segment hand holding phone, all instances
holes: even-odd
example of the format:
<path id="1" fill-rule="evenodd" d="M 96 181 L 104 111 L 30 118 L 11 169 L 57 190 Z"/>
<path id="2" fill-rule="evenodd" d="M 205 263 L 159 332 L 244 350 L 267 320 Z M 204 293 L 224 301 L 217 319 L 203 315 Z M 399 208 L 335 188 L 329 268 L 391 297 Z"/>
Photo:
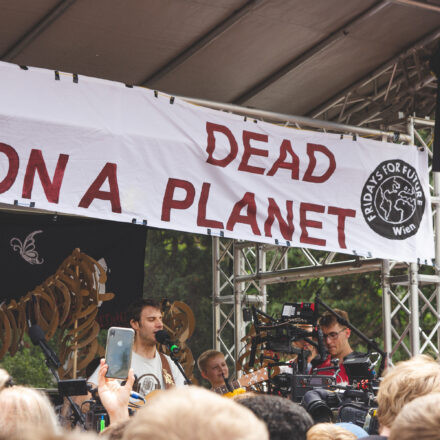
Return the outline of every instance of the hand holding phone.
<path id="1" fill-rule="evenodd" d="M 106 353 L 105 357 L 108 368 L 106 375 L 107 378 L 126 379 L 131 365 L 132 351 L 135 333 L 133 329 L 129 328 L 115 327 L 111 327 L 108 331 L 107 338 Z"/>
<path id="2" fill-rule="evenodd" d="M 104 359 L 101 359 L 99 372 L 98 375 L 98 391 L 100 399 L 110 419 L 110 423 L 112 423 L 126 419 L 129 417 L 129 413 L 128 409 L 129 405 L 129 400 L 132 393 L 132 389 L 135 379 L 133 369 L 129 369 L 128 377 L 125 384 L 122 386 L 119 380 L 107 378 L 105 377 L 108 367 Z"/>

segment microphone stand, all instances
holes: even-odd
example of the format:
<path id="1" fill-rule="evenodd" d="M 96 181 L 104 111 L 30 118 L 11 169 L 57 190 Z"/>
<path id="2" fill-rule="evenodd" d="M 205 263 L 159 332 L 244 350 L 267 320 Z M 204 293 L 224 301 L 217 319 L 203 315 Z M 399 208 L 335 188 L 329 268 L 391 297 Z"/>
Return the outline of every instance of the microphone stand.
<path id="1" fill-rule="evenodd" d="M 55 353 L 51 353 L 47 350 L 42 350 L 44 355 L 46 359 L 45 361 L 46 365 L 49 369 L 53 375 L 56 381 L 57 385 L 60 383 L 60 379 L 58 373 L 56 369 L 60 367 L 61 365 Z M 74 415 L 74 425 L 79 421 L 81 425 L 85 430 L 85 420 L 84 416 L 81 412 L 76 404 L 72 400 L 71 396 L 67 395 L 61 391 L 59 387 L 58 388 L 59 392 L 62 397 L 66 397 L 68 401 Z"/>
<path id="2" fill-rule="evenodd" d="M 233 389 L 228 380 L 225 376 L 223 372 L 222 371 L 222 376 L 226 387 L 228 391 L 229 392 L 233 392 Z"/>
<path id="3" fill-rule="evenodd" d="M 192 385 L 192 382 L 186 374 L 182 366 L 178 360 L 176 354 L 170 350 L 170 356 L 171 360 L 175 363 L 176 367 L 178 368 L 185 380 L 185 385 Z"/>
<path id="4" fill-rule="evenodd" d="M 85 419 L 84 414 L 80 411 L 78 407 L 73 401 L 71 397 L 71 396 L 63 394 L 61 391 L 59 391 L 62 397 L 65 397 L 68 401 L 74 415 L 73 425 L 76 425 L 77 422 L 79 422 L 81 426 L 85 429 Z M 57 385 L 60 381 L 59 376 L 54 366 L 50 361 L 47 357 L 45 362 L 47 366 L 50 370 L 55 378 L 57 382 Z"/>

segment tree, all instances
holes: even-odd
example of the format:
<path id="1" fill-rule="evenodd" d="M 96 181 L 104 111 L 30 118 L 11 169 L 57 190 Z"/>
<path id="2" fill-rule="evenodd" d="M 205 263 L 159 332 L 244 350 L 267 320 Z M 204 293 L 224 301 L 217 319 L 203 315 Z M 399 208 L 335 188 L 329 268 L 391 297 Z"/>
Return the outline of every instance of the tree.
<path id="1" fill-rule="evenodd" d="M 41 388 L 47 388 L 54 387 L 55 383 L 52 374 L 46 365 L 44 356 L 39 346 L 35 346 L 30 343 L 29 337 L 25 334 L 23 341 L 19 350 L 13 357 L 8 354 L 6 354 L 0 363 L 0 367 L 6 370 L 13 377 L 15 384 L 28 385 Z"/>

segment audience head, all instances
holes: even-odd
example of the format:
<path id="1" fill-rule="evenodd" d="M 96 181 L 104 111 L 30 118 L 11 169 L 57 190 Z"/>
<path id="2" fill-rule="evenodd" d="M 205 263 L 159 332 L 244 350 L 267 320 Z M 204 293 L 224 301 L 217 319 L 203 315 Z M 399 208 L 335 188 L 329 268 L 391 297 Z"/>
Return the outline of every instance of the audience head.
<path id="1" fill-rule="evenodd" d="M 238 400 L 238 403 L 250 409 L 257 417 L 265 422 L 269 431 L 270 440 L 283 440 L 287 439 L 294 440 L 305 440 L 308 429 L 313 425 L 313 421 L 311 417 L 304 408 L 288 399 L 277 396 L 261 394 Z"/>
<path id="2" fill-rule="evenodd" d="M 126 427 L 130 421 L 130 419 L 126 419 L 115 423 L 110 424 L 109 426 L 102 431 L 101 431 L 100 435 L 105 437 L 108 440 L 121 440 L 124 434 Z"/>
<path id="3" fill-rule="evenodd" d="M 409 360 L 397 363 L 395 367 L 387 369 L 380 385 L 377 398 L 378 404 L 378 418 L 381 428 L 391 428 L 397 416 L 405 405 L 418 397 L 426 395 L 433 392 L 440 392 L 440 364 L 430 357 L 425 355 L 417 355 Z"/>
<path id="4" fill-rule="evenodd" d="M 215 388 L 224 385 L 224 381 L 223 376 L 228 379 L 229 372 L 224 355 L 222 352 L 215 350 L 207 350 L 200 355 L 197 362 L 199 370 L 200 370 L 202 377 L 210 382 L 213 388 Z"/>
<path id="5" fill-rule="evenodd" d="M 358 438 L 355 434 L 335 424 L 329 423 L 318 423 L 310 428 L 307 433 L 307 440 L 353 440 Z"/>
<path id="6" fill-rule="evenodd" d="M 403 407 L 403 408 L 394 421 L 389 440 L 437 440 L 440 436 L 440 393 L 432 393 L 415 399 Z"/>
<path id="7" fill-rule="evenodd" d="M 55 412 L 47 396 L 43 393 L 34 389 L 22 386 L 13 386 L 8 388 L 4 388 L 0 393 L 0 423 L 2 434 L 8 437 L 19 436 L 19 432 L 28 428 L 34 428 L 38 427 L 45 431 L 48 436 L 59 433 L 60 429 Z"/>
<path id="8" fill-rule="evenodd" d="M 250 411 L 234 401 L 207 390 L 193 386 L 181 388 L 175 388 L 165 391 L 150 401 L 137 412 L 125 429 L 123 440 L 130 440 L 231 440 L 268 440 L 268 433 L 265 424 L 261 421 Z"/>
<path id="9" fill-rule="evenodd" d="M 39 427 L 35 427 L 29 428 L 29 427 L 14 435 L 7 437 L 3 437 L 0 433 L 0 440 L 91 440 L 106 439 L 106 437 L 98 436 L 98 434 L 92 431 L 83 431 L 77 428 L 73 430 L 66 431 L 62 430 L 57 434 L 52 433 L 48 433 L 46 430 Z"/>

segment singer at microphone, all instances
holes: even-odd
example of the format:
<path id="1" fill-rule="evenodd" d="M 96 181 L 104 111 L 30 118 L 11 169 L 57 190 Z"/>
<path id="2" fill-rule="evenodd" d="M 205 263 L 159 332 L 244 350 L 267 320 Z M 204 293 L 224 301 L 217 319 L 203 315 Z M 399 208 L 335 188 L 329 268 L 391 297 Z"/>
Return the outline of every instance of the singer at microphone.
<path id="1" fill-rule="evenodd" d="M 143 298 L 131 304 L 127 312 L 130 325 L 135 330 L 135 335 L 132 353 L 131 365 L 137 378 L 133 387 L 133 391 L 144 397 L 153 391 L 160 389 L 166 389 L 175 386 L 183 386 L 185 383 L 185 378 L 179 369 L 168 355 L 161 353 L 157 350 L 157 344 L 156 335 L 159 334 L 159 338 L 163 331 L 162 313 L 160 303 L 153 299 L 149 298 Z M 98 383 L 98 368 L 90 377 L 88 381 L 96 386 Z M 170 352 L 175 353 L 179 348 L 170 342 Z M 169 337 L 166 333 L 164 342 L 168 343 Z"/>

